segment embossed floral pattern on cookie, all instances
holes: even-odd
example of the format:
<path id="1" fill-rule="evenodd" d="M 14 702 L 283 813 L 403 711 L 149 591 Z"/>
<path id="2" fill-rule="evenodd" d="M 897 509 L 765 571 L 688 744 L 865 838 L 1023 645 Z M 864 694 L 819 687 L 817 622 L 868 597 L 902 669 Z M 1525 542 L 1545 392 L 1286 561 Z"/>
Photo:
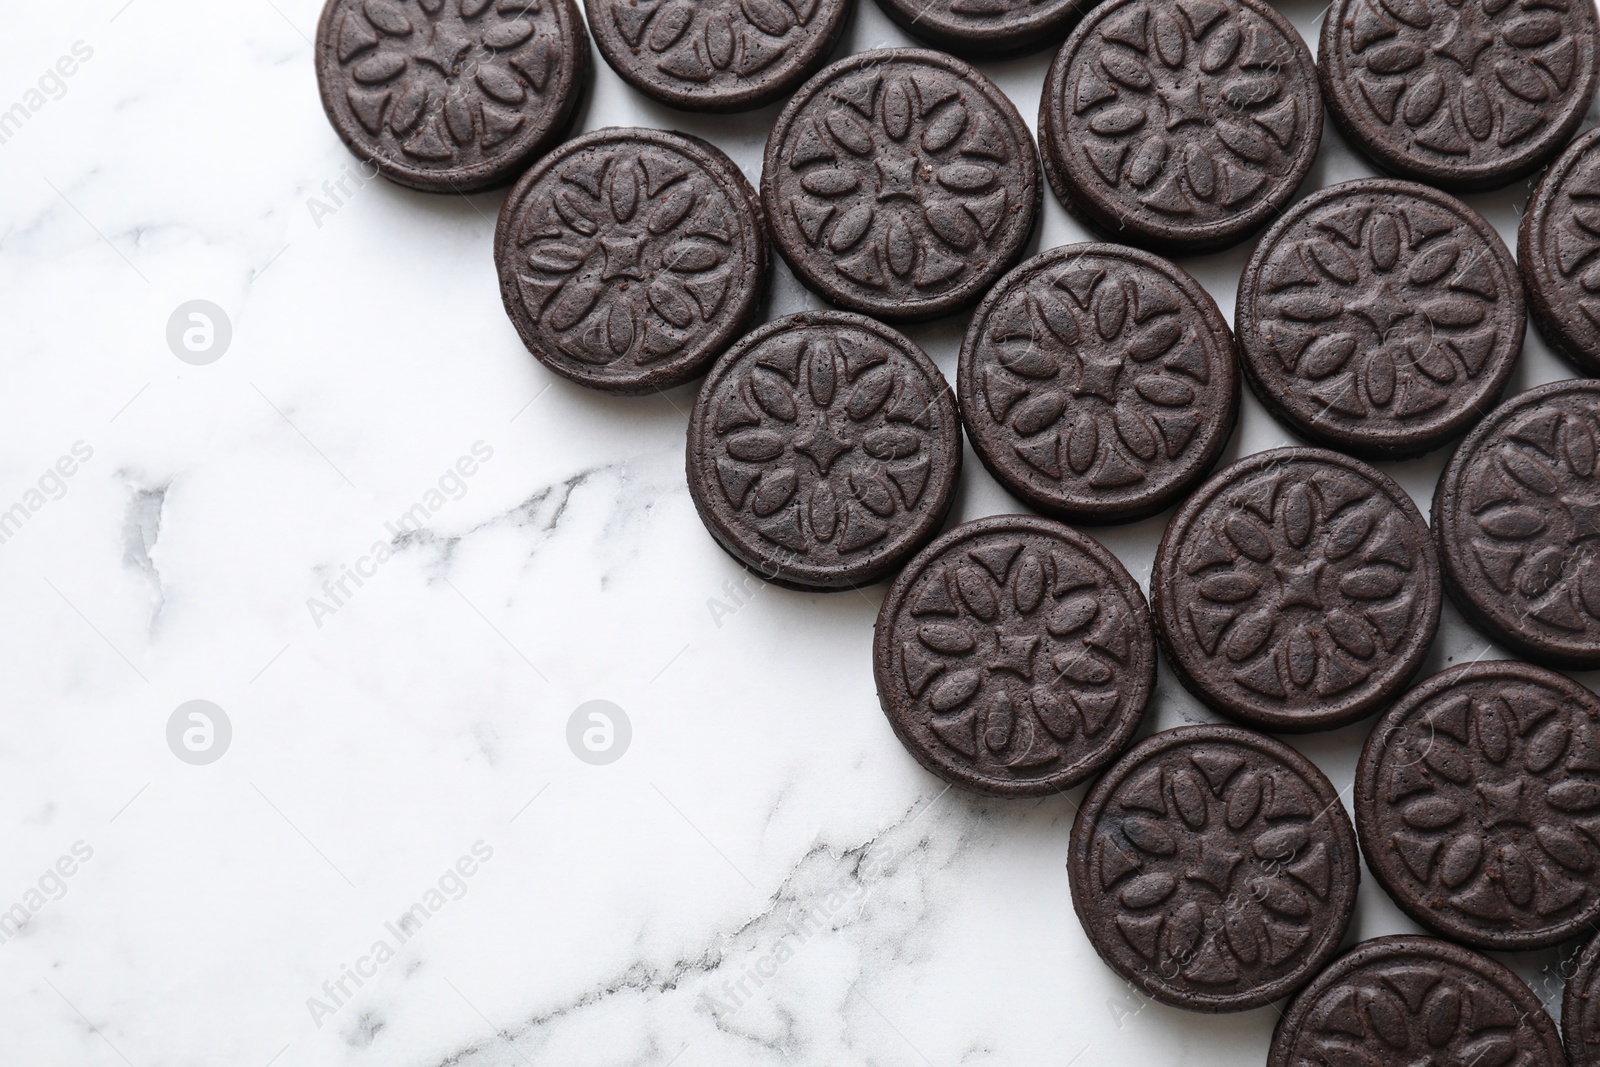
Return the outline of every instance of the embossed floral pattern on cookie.
<path id="1" fill-rule="evenodd" d="M 587 74 L 587 36 L 570 0 L 334 0 L 326 6 L 318 31 L 318 73 L 325 107 L 338 132 L 358 155 L 372 160 L 383 174 L 405 184 L 437 191 L 469 191 L 508 180 L 530 155 L 545 148 L 565 127 Z"/>
<path id="2" fill-rule="evenodd" d="M 1597 21 L 1593 4 L 1513 0 L 1342 0 L 1329 11 L 1322 37 L 1323 77 L 1333 115 L 1363 148 L 1395 172 L 1465 188 L 1494 186 L 1532 169 L 1562 146 L 1587 110 L 1595 84 Z"/>
<path id="3" fill-rule="evenodd" d="M 1320 100 L 1311 56 L 1291 26 L 1264 4 L 1223 0 L 1112 0 L 1095 8 L 1069 39 L 1052 67 L 1041 105 L 1041 136 L 1056 192 L 1067 205 L 1121 241 L 1125 229 L 1140 243 L 1197 249 L 1232 244 L 1260 224 L 1292 194 L 1314 157 L 1320 129 Z"/>
<path id="4" fill-rule="evenodd" d="M 875 581 L 930 538 L 946 513 L 959 467 L 960 429 L 949 387 L 927 356 L 896 332 L 862 317 L 841 313 L 815 313 L 778 320 L 748 335 L 714 368 L 697 401 L 689 435 L 690 486 L 703 517 L 725 547 L 767 577 L 802 585 L 833 587 Z"/>
<path id="5" fill-rule="evenodd" d="M 1392 936 L 1365 941 L 1335 961 L 1292 1001 L 1274 1036 L 1267 1067 L 1303 1067 L 1308 1064 L 1505 1065 L 1519 1067 L 1559 1067 L 1566 1062 L 1557 1030 L 1536 995 L 1507 968 L 1477 953 L 1431 937 Z"/>
<path id="6" fill-rule="evenodd" d="M 999 58 L 1032 52 L 1056 45 L 1096 0 L 880 0 L 881 9 L 907 32 L 939 48 L 958 54 L 978 58 Z"/>
<path id="7" fill-rule="evenodd" d="M 1228 467 L 1202 486 L 1172 521 L 1158 553 L 1152 588 L 1159 628 L 1186 685 L 1221 711 L 1279 730 L 1323 729 L 1355 720 L 1402 690 L 1424 657 L 1436 628 L 1441 594 L 1435 554 L 1425 523 L 1403 491 L 1378 472 L 1350 458 L 1315 449 L 1282 449 L 1261 453 Z"/>
<path id="8" fill-rule="evenodd" d="M 1399 904 L 1420 923 L 1479 948 L 1504 950 L 1534 948 L 1557 943 L 1587 929 L 1600 910 L 1600 700 L 1563 676 L 1524 663 L 1489 661 L 1443 671 L 1409 693 L 1381 721 L 1366 745 L 1357 776 L 1357 821 L 1370 866 Z"/>
<path id="9" fill-rule="evenodd" d="M 1240 280 L 1239 339 L 1248 373 L 1264 403 L 1304 435 L 1331 446 L 1377 457 L 1424 453 L 1466 430 L 1499 397 L 1521 351 L 1525 313 L 1514 261 L 1494 230 L 1470 208 L 1446 194 L 1409 182 L 1369 178 L 1340 184 L 1301 200 L 1262 240 Z"/>
<path id="10" fill-rule="evenodd" d="M 842 28 L 848 7 L 844 0 L 586 0 L 590 25 L 605 60 L 640 92 L 681 108 L 712 111 L 743 110 L 773 102 L 795 87 L 824 60 Z"/>
<path id="11" fill-rule="evenodd" d="M 1544 340 L 1586 374 L 1600 373 L 1600 150 L 1600 134 L 1592 130 L 1575 140 L 1548 170 L 1530 200 L 1519 229 L 1517 261 L 1526 285 L 1529 306 Z"/>
<path id="12" fill-rule="evenodd" d="M 1137 727 L 1153 682 L 1154 640 L 1142 595 L 1115 558 L 1087 537 L 1057 523 L 1024 516 L 1000 516 L 964 524 L 937 541 L 908 566 L 892 588 L 878 619 L 874 657 L 880 700 L 900 738 L 925 766 L 958 785 L 997 795 L 1040 795 L 1069 787 L 1113 759 Z"/>
<path id="13" fill-rule="evenodd" d="M 1503 404 L 1462 445 L 1441 478 L 1435 497 L 1435 524 L 1452 593 L 1471 617 L 1523 654 L 1555 665 L 1600 666 L 1600 484 L 1596 458 L 1600 443 L 1600 382 L 1568 380 L 1526 392 Z"/>
<path id="14" fill-rule="evenodd" d="M 704 142 L 671 133 L 611 128 L 569 142 L 532 170 L 508 199 L 497 234 L 496 251 L 505 303 L 527 346 L 555 370 L 584 383 L 619 391 L 642 391 L 674 384 L 698 373 L 751 321 L 765 285 L 767 250 L 753 193 L 731 161 Z"/>
<path id="15" fill-rule="evenodd" d="M 1135 747 L 1105 775 L 1086 799 L 1074 826 L 1069 864 L 1075 906 L 1098 952 L 1111 966 L 1159 1000 L 1201 1010 L 1232 1011 L 1258 1006 L 1293 990 L 1334 953 L 1351 916 L 1358 877 L 1355 836 L 1336 793 L 1323 775 L 1284 744 L 1236 727 L 1206 725 L 1162 732 Z"/>
<path id="16" fill-rule="evenodd" d="M 1070 520 L 1108 522 L 1158 511 L 1206 471 L 1225 443 L 1237 412 L 1237 387 L 1231 334 L 1209 296 L 1175 264 L 1120 246 L 1084 244 L 1054 249 L 1019 266 L 996 286 L 974 317 L 962 349 L 958 390 L 969 435 L 989 470 L 1032 505 Z"/>
<path id="17" fill-rule="evenodd" d="M 1032 229 L 1039 197 L 1037 158 L 1031 138 L 1011 104 L 980 72 L 948 56 L 919 49 L 862 53 L 824 69 L 784 110 L 768 140 L 761 194 L 780 249 L 803 280 L 842 306 L 890 319 L 926 318 L 971 302 L 1014 261 Z"/>

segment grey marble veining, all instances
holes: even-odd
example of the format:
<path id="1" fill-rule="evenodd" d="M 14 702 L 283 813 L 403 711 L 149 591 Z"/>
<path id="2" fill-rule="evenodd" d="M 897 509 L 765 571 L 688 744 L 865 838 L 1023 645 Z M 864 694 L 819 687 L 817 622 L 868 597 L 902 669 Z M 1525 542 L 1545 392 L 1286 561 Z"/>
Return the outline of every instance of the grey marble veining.
<path id="1" fill-rule="evenodd" d="M 1001 803 L 946 789 L 905 755 L 876 706 L 868 646 L 881 589 L 821 596 L 759 586 L 701 528 L 682 480 L 687 388 L 644 400 L 601 397 L 553 377 L 523 351 L 500 306 L 489 239 L 503 193 L 437 198 L 364 179 L 321 115 L 310 59 L 316 0 L 108 0 L 100 4 L 15 6 L 0 44 L 1 108 L 24 107 L 0 143 L 0 302 L 7 383 L 0 403 L 0 650 L 9 697 L 0 757 L 0 979 L 7 1063 L 179 1065 L 1050 1064 L 1262 1063 L 1277 1009 L 1209 1019 L 1149 1003 L 1099 963 L 1072 914 L 1063 860 L 1077 798 Z M 676 113 L 641 98 L 599 63 L 581 124 L 673 126 L 715 140 L 755 181 L 773 108 L 730 118 Z M 210 300 L 232 325 L 226 353 L 205 366 L 175 359 L 165 332 L 175 308 Z M 613 701 L 632 726 L 627 751 L 603 766 L 581 761 L 568 741 L 572 713 L 589 700 Z M 223 710 L 232 737 L 215 763 L 186 763 L 168 744 L 175 709 L 199 699 Z M 1166 516 L 1096 533 L 1145 584 Z M 1365 724 L 1294 742 L 1347 790 Z M 1049 54 L 984 66 L 1032 124 Z M 969 454 L 954 519 L 1018 509 Z M 1248 246 L 1184 261 L 1229 313 Z M 1144 732 L 1210 718 L 1164 668 Z M 1449 609 L 1427 670 L 1498 652 Z M 1226 459 L 1290 441 L 1249 394 Z M 1352 938 L 1414 929 L 1366 877 Z M 868 0 L 863 0 L 839 54 L 907 41 Z M 1310 187 L 1371 172 L 1328 127 Z M 1511 242 L 1527 184 L 1468 198 Z M 1570 375 L 1531 330 L 1514 389 Z M 1446 454 L 1384 466 L 1425 506 Z M 965 318 L 910 329 L 950 375 Z M 1514 958 L 1548 1004 L 1560 997 L 1557 953 Z M 1050 198 L 1031 252 L 1086 237 Z M 819 305 L 777 266 L 769 315 Z M 1321 11 L 1299 0 L 1280 6 L 1313 43 Z"/>

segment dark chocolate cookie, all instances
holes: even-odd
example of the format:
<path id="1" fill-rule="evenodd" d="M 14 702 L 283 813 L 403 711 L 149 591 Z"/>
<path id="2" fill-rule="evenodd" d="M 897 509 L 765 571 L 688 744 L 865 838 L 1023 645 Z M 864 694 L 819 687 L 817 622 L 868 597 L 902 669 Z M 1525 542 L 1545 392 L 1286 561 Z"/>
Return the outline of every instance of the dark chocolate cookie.
<path id="1" fill-rule="evenodd" d="M 605 127 L 563 144 L 527 173 L 504 204 L 496 227 L 495 254 L 504 306 L 526 347 L 552 370 L 582 384 L 617 393 L 642 393 L 677 385 L 700 374 L 750 326 L 766 289 L 769 254 L 758 200 L 737 167 L 717 149 L 696 137 L 656 130 Z"/>
<path id="2" fill-rule="evenodd" d="M 1157 655 L 1147 607 L 1137 585 L 1113 555 L 1089 537 L 1053 521 L 1024 515 L 999 515 L 962 524 L 929 545 L 894 581 L 877 618 L 873 660 L 879 700 L 900 741 L 925 768 L 955 785 L 995 796 L 1045 796 L 1077 784 L 1116 758 L 1137 729 L 1152 690 Z"/>
<path id="3" fill-rule="evenodd" d="M 762 576 L 783 585 L 823 589 L 854 587 L 885 579 L 934 536 L 949 510 L 961 463 L 961 430 L 954 398 L 937 367 L 921 349 L 896 331 L 862 316 L 835 311 L 792 315 L 757 328 L 720 359 L 701 387 L 688 427 L 687 482 L 703 522 L 726 551 Z"/>
<path id="4" fill-rule="evenodd" d="M 1289 201 L 1315 159 L 1321 132 L 1321 100 L 1312 56 L 1295 29 L 1263 0 L 1107 0 L 1091 10 L 1065 43 L 1051 67 L 1041 99 L 1039 121 L 1041 152 L 1052 190 L 1073 215 L 1111 239 L 1170 251 L 1197 252 L 1235 245 L 1268 221 Z"/>
<path id="5" fill-rule="evenodd" d="M 1541 179 L 1530 200 L 1519 227 L 1517 257 L 1534 321 L 1546 342 L 1586 375 L 1600 374 L 1600 260 L 1595 257 L 1600 248 L 1600 130 L 1593 130 L 1574 141 Z"/>
<path id="6" fill-rule="evenodd" d="M 975 312 L 961 350 L 957 388 L 964 424 L 980 459 L 996 478 L 1034 508 L 1074 522 L 1112 522 L 1144 517 L 1169 505 L 1209 471 L 1228 439 L 1238 414 L 1238 384 L 1232 335 L 1210 295 L 1181 268 L 1155 256 L 1116 244 L 1078 244 L 1055 249 L 1025 262 L 1001 279 Z"/>
<path id="7" fill-rule="evenodd" d="M 1300 434 L 1322 445 L 1373 458 L 1396 458 L 1422 454 L 1463 433 L 1497 402 L 1521 352 L 1525 321 L 1524 302 L 1515 262 L 1494 229 L 1477 213 L 1453 197 L 1414 183 L 1388 179 L 1364 179 L 1338 184 L 1299 201 L 1261 240 L 1240 279 L 1236 309 L 1239 345 L 1247 378 L 1266 407 Z"/>
<path id="8" fill-rule="evenodd" d="M 1254 454 L 1221 470 L 1195 492 L 1172 519 L 1158 549 L 1151 578 L 1152 606 L 1160 639 L 1183 685 L 1213 708 L 1258 727 L 1287 733 L 1327 729 L 1357 721 L 1399 695 L 1423 662 L 1437 628 L 1441 598 L 1438 560 L 1427 525 L 1408 495 L 1385 475 L 1354 459 L 1319 449 L 1285 448 Z"/>
<path id="9" fill-rule="evenodd" d="M 1028 130 L 1007 97 L 977 69 L 942 53 L 916 49 L 865 51 L 829 66 L 805 84 L 783 110 L 766 143 L 761 193 L 775 243 L 802 282 L 843 307 L 897 322 L 933 318 L 973 303 L 1018 259 L 1033 228 L 1041 199 L 1037 154 Z"/>
<path id="10" fill-rule="evenodd" d="M 1573 971 L 1566 981 L 1561 1014 L 1561 1030 L 1570 1067 L 1600 1067 L 1600 935 L 1589 941 L 1578 958 Z"/>
<path id="11" fill-rule="evenodd" d="M 1321 80 L 1331 116 L 1350 142 L 1385 170 L 1451 190 L 1495 189 L 1535 170 L 1563 147 L 1584 118 L 1596 85 L 1597 21 L 1594 3 L 1563 0 L 1334 0 L 1323 23 L 1319 52 Z"/>
<path id="12" fill-rule="evenodd" d="M 1178 1007 L 1207 1012 L 1241 1011 L 1265 1005 L 1296 990 L 1334 955 L 1351 919 L 1359 880 L 1357 840 L 1332 783 L 1313 765 L 1283 742 L 1237 726 L 1205 725 L 1166 730 L 1138 743 L 1094 785 L 1079 811 L 1072 830 L 1068 868 L 1074 906 L 1091 943 L 1108 965 L 1152 997 Z"/>
<path id="13" fill-rule="evenodd" d="M 943 50 L 979 58 L 999 58 L 1038 51 L 1058 43 L 1096 0 L 879 0 L 881 9 L 906 32 Z"/>
<path id="14" fill-rule="evenodd" d="M 319 23 L 316 46 L 316 69 L 323 106 L 336 132 L 352 151 L 392 181 L 427 192 L 468 192 L 510 183 L 540 154 L 556 144 L 567 130 L 589 79 L 588 37 L 573 0 L 551 0 L 547 3 L 495 0 L 328 0 Z"/>
<path id="15" fill-rule="evenodd" d="M 584 0 L 589 24 L 602 57 L 623 79 L 644 94 L 670 106 L 694 111 L 727 112 L 754 109 L 784 97 L 821 66 L 841 34 L 850 8 L 849 0 Z"/>
<path id="16" fill-rule="evenodd" d="M 1566 1067 L 1557 1028 L 1531 990 L 1508 968 L 1480 954 L 1432 937 L 1388 936 L 1365 941 L 1333 962 L 1291 1002 L 1275 1033 L 1266 1067 L 1355 1067 L 1420 1067 L 1426 1065 L 1529 1067 Z"/>
<path id="17" fill-rule="evenodd" d="M 1498 406 L 1459 446 L 1434 491 L 1432 527 L 1439 544 L 1446 589 L 1468 620 L 1517 653 L 1546 665 L 1588 669 L 1600 667 L 1600 485 L 1596 457 L 1600 444 L 1600 381 L 1565 380 L 1530 390 Z"/>
<path id="18" fill-rule="evenodd" d="M 1600 915 L 1600 701 L 1585 688 L 1552 671 L 1513 661 L 1486 661 L 1444 670 L 1410 691 L 1381 718 L 1366 742 L 1356 774 L 1355 811 L 1361 845 L 1373 874 L 1404 912 L 1431 930 L 1484 950 L 1516 950 L 1550 946 L 1589 930 Z"/>

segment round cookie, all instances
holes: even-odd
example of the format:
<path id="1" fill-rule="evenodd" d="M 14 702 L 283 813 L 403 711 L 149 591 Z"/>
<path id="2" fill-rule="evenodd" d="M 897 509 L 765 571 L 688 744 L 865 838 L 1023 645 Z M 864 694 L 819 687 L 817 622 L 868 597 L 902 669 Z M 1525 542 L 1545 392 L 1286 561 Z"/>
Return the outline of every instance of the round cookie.
<path id="1" fill-rule="evenodd" d="M 1266 1067 L 1359 1064 L 1374 1067 L 1418 1067 L 1425 1064 L 1501 1065 L 1520 1067 L 1565 1067 L 1566 1062 L 1556 1027 L 1533 992 L 1508 968 L 1485 956 L 1435 938 L 1416 936 L 1386 936 L 1363 942 L 1333 962 L 1291 1002 L 1274 1035 Z"/>
<path id="2" fill-rule="evenodd" d="M 1357 840 L 1335 789 L 1315 766 L 1284 743 L 1240 726 L 1207 725 L 1166 730 L 1139 743 L 1108 770 L 1087 795 L 1072 828 L 1068 870 L 1075 910 L 1093 946 L 1107 964 L 1154 999 L 1185 1009 L 1209 1012 L 1242 1011 L 1267 1004 L 1300 988 L 1335 954 L 1352 917 L 1359 878 Z"/>
<path id="3" fill-rule="evenodd" d="M 1529 390 L 1501 404 L 1461 443 L 1441 477 L 1433 498 L 1432 527 L 1438 540 L 1446 590 L 1463 614 L 1488 635 L 1524 657 L 1546 665 L 1584 669 L 1600 668 L 1600 479 L 1596 475 L 1596 454 L 1600 439 L 1600 381 L 1566 380 Z"/>
<path id="4" fill-rule="evenodd" d="M 1485 661 L 1445 670 L 1412 689 L 1378 721 L 1363 750 L 1355 778 L 1356 825 L 1369 868 L 1402 910 L 1424 926 L 1476 948 L 1505 951 L 1547 947 L 1590 930 L 1600 912 L 1600 698 L 1556 672 L 1513 661 Z"/>
<path id="5" fill-rule="evenodd" d="M 1535 170 L 1559 151 L 1583 120 L 1596 85 L 1599 28 L 1593 3 L 1529 0 L 1334 0 L 1324 19 L 1319 48 L 1320 76 L 1330 115 L 1349 141 L 1386 171 L 1452 190 L 1479 190 L 1500 187 Z"/>
<path id="6" fill-rule="evenodd" d="M 751 325 L 766 289 L 769 253 L 759 202 L 738 168 L 716 148 L 695 137 L 657 130 L 608 127 L 566 142 L 527 172 L 503 205 L 495 231 L 495 255 L 503 303 L 525 346 L 552 370 L 579 383 L 610 392 L 636 394 L 672 387 L 699 375 Z"/>
<path id="7" fill-rule="evenodd" d="M 1074 216 L 1109 239 L 1172 252 L 1193 253 L 1235 245 L 1274 217 L 1293 195 L 1315 160 L 1321 132 L 1321 99 L 1312 56 L 1294 28 L 1263 0 L 1108 0 L 1092 9 L 1070 36 L 1052 63 L 1041 100 L 1038 124 L 1044 169 L 1055 194 Z"/>
<path id="8" fill-rule="evenodd" d="M 1600 260 L 1594 258 L 1600 244 L 1600 130 L 1593 129 L 1573 142 L 1546 172 L 1533 193 L 1519 227 L 1517 258 L 1534 322 L 1546 343 L 1586 375 L 1600 374 Z"/>
<path id="9" fill-rule="evenodd" d="M 801 588 L 840 589 L 878 582 L 896 570 L 936 533 L 948 513 L 961 464 L 961 430 L 954 397 L 935 364 L 920 348 L 897 332 L 870 319 L 842 312 L 807 312 L 770 322 L 747 335 L 719 360 L 702 385 L 689 421 L 686 472 L 691 495 L 706 527 L 730 555 L 771 582 Z"/>
<path id="10" fill-rule="evenodd" d="M 1438 625 L 1441 589 L 1437 556 L 1428 528 L 1409 496 L 1387 477 L 1358 460 L 1320 449 L 1284 448 L 1254 454 L 1215 473 L 1175 514 L 1158 548 L 1150 581 L 1153 616 L 1164 649 L 1182 684 L 1211 707 L 1254 726 L 1278 732 L 1301 732 L 1345 726 L 1370 714 L 1402 692 L 1426 656 Z"/>
<path id="11" fill-rule="evenodd" d="M 932 319 L 972 304 L 1018 259 L 1033 229 L 1041 198 L 1037 152 L 1025 124 L 1005 95 L 977 69 L 943 53 L 917 49 L 888 49 L 859 53 L 829 66 L 807 82 L 782 111 L 766 142 L 761 193 L 775 244 L 801 281 L 836 305 L 891 321 Z"/>
<path id="12" fill-rule="evenodd" d="M 1136 583 L 1113 555 L 1089 537 L 1051 520 L 1004 514 L 961 524 L 928 546 L 897 576 L 879 612 L 873 648 L 874 673 L 881 705 L 901 742 L 926 769 L 951 783 L 976 792 L 1005 797 L 1050 795 L 1079 783 L 1116 758 L 1136 731 L 1153 688 L 1156 653 L 1147 607 Z"/>
<path id="13" fill-rule="evenodd" d="M 511 183 L 531 162 L 565 136 L 589 79 L 588 36 L 573 0 L 552 0 L 548 3 L 492 3 L 488 0 L 328 0 L 319 21 L 316 43 L 316 71 L 324 110 L 338 135 L 355 155 L 392 181 L 426 192 L 470 192 Z"/>
<path id="14" fill-rule="evenodd" d="M 977 58 L 995 59 L 1035 52 L 1058 43 L 1097 0 L 879 0 L 879 6 L 902 30 L 940 49 Z"/>
<path id="15" fill-rule="evenodd" d="M 729 112 L 755 109 L 785 97 L 823 64 L 841 34 L 851 5 L 845 0 L 584 0 L 588 23 L 602 57 L 618 75 L 643 94 L 672 107 L 701 112 Z"/>
<path id="16" fill-rule="evenodd" d="M 1524 301 L 1515 262 L 1494 229 L 1475 211 L 1449 195 L 1409 182 L 1377 178 L 1343 182 L 1300 200 L 1261 239 L 1240 279 L 1236 307 L 1239 347 L 1246 376 L 1261 402 L 1296 432 L 1320 444 L 1370 458 L 1400 458 L 1422 454 L 1462 434 L 1496 403 L 1520 355 L 1525 325 Z"/>
<path id="17" fill-rule="evenodd" d="M 968 437 L 988 471 L 1033 508 L 1072 522 L 1113 522 L 1145 517 L 1171 504 L 1209 471 L 1225 445 L 1238 415 L 1238 384 L 1232 335 L 1210 295 L 1184 271 L 1164 259 L 1117 244 L 1076 244 L 1055 249 L 1024 262 L 1000 280 L 973 314 L 960 355 L 956 389 Z"/>
<path id="18" fill-rule="evenodd" d="M 1561 1017 L 1561 1031 L 1570 1067 L 1600 1067 L 1600 989 L 1597 985 L 1597 978 L 1600 974 L 1600 936 L 1589 941 L 1578 958 L 1574 970 L 1567 980 L 1564 992 Z"/>

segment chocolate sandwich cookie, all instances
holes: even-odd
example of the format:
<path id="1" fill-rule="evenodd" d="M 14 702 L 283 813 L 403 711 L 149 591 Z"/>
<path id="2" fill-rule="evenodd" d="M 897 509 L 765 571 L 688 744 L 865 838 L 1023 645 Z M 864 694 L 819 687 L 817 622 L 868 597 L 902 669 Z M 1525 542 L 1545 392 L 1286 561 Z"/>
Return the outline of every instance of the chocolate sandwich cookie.
<path id="1" fill-rule="evenodd" d="M 565 136 L 589 79 L 588 36 L 573 0 L 497 3 L 486 0 L 328 0 L 318 25 L 315 66 L 324 109 L 336 132 L 353 153 L 391 181 L 427 192 L 469 192 L 510 183 L 536 158 Z"/>
<path id="2" fill-rule="evenodd" d="M 1050 795 L 1079 783 L 1116 758 L 1137 729 L 1152 690 L 1157 655 L 1147 607 L 1138 586 L 1113 555 L 1089 537 L 1053 521 L 1024 515 L 999 515 L 962 524 L 929 545 L 894 581 L 878 615 L 873 649 L 874 671 L 881 705 L 901 742 L 926 769 L 951 783 L 976 792 L 1007 797 Z"/>
<path id="3" fill-rule="evenodd" d="M 1069 521 L 1110 522 L 1145 517 L 1169 505 L 1209 471 L 1228 439 L 1237 417 L 1238 389 L 1233 339 L 1212 298 L 1186 272 L 1164 259 L 1120 245 L 1078 243 L 1031 258 L 1001 279 L 975 312 L 961 350 L 957 388 L 964 424 L 979 458 L 995 477 L 1032 507 Z"/>
<path id="4" fill-rule="evenodd" d="M 1140 742 L 1107 771 L 1089 792 L 1073 824 L 1068 869 L 1074 907 L 1093 946 L 1107 964 L 1154 999 L 1182 1008 L 1207 1012 L 1241 1011 L 1265 1005 L 1298 989 L 1335 954 L 1353 914 L 1359 876 L 1357 840 L 1337 793 L 1322 772 L 1287 745 L 1249 729 L 1208 724 L 1165 731 Z"/>
<path id="5" fill-rule="evenodd" d="M 1323 23 L 1319 49 L 1320 76 L 1331 116 L 1350 142 L 1385 170 L 1455 191 L 1497 188 L 1533 171 L 1561 149 L 1583 120 L 1595 88 L 1598 54 L 1595 4 L 1562 0 L 1334 0 Z"/>
<path id="6" fill-rule="evenodd" d="M 495 232 L 495 253 L 503 303 L 525 346 L 550 369 L 581 384 L 616 393 L 643 393 L 678 385 L 700 374 L 750 326 L 765 291 L 770 256 L 758 200 L 737 167 L 715 147 L 695 137 L 657 130 L 606 127 L 563 144 L 527 173 L 503 205 Z"/>
<path id="7" fill-rule="evenodd" d="M 1297 432 L 1319 444 L 1371 458 L 1400 458 L 1424 453 L 1463 433 L 1497 402 L 1520 354 L 1525 326 L 1524 302 L 1515 262 L 1494 229 L 1476 212 L 1451 196 L 1413 183 L 1389 179 L 1364 179 L 1337 184 L 1301 200 L 1263 236 L 1240 279 L 1236 309 L 1239 344 L 1247 379 L 1265 406 Z"/>
<path id="8" fill-rule="evenodd" d="M 1565 380 L 1527 391 L 1498 406 L 1460 445 L 1440 478 L 1433 499 L 1432 526 L 1439 545 L 1446 590 L 1465 616 L 1488 635 L 1524 657 L 1546 665 L 1586 669 L 1600 667 L 1600 479 L 1596 472 L 1600 435 L 1600 381 Z"/>
<path id="9" fill-rule="evenodd" d="M 1369 868 L 1402 910 L 1429 929 L 1480 949 L 1508 951 L 1550 946 L 1591 930 L 1600 910 L 1600 701 L 1588 690 L 1555 672 L 1514 661 L 1487 661 L 1444 670 L 1414 688 L 1381 718 L 1363 748 L 1355 779 L 1356 825 Z"/>
<path id="10" fill-rule="evenodd" d="M 1519 227 L 1517 257 L 1534 322 L 1547 343 L 1586 375 L 1600 375 L 1600 260 L 1595 257 L 1600 248 L 1600 130 L 1593 130 L 1574 141 L 1541 179 L 1530 200 Z"/>
<path id="11" fill-rule="evenodd" d="M 1365 1067 L 1417 1067 L 1436 1064 L 1519 1067 L 1566 1067 L 1558 1030 L 1535 994 L 1508 968 L 1482 955 L 1435 938 L 1416 936 L 1387 936 L 1365 941 L 1337 959 L 1294 999 L 1275 1030 L 1267 1067 L 1304 1067 L 1308 1065 L 1361 1065 Z"/>
<path id="12" fill-rule="evenodd" d="M 865 317 L 839 312 L 814 312 L 785 317 L 754 330 L 718 361 L 700 389 L 688 427 L 687 471 L 690 494 L 708 530 L 729 554 L 767 580 L 798 588 L 837 589 L 869 584 L 887 577 L 933 537 L 948 513 L 961 464 L 962 440 L 955 400 L 937 367 L 919 347 L 897 332 Z"/>
<path id="13" fill-rule="evenodd" d="M 781 113 L 766 144 L 761 192 L 775 244 L 803 283 L 844 308 L 899 322 L 933 318 L 972 304 L 1019 258 L 1037 217 L 1041 197 L 1037 154 L 1028 130 L 1007 97 L 977 69 L 943 53 L 914 48 L 863 52 L 828 66 L 803 86 Z"/>
<path id="14" fill-rule="evenodd" d="M 906 32 L 938 48 L 962 55 L 994 59 L 1034 52 L 1058 43 L 1096 0 L 879 0 L 880 8 Z"/>
<path id="15" fill-rule="evenodd" d="M 1595 937 L 1584 947 L 1565 985 L 1561 1017 L 1561 1031 L 1570 1067 L 1600 1067 L 1600 937 Z"/>
<path id="16" fill-rule="evenodd" d="M 1177 512 L 1158 547 L 1150 585 L 1158 636 L 1183 685 L 1214 709 L 1263 729 L 1290 733 L 1329 729 L 1357 721 L 1401 694 L 1423 661 L 1437 629 L 1441 598 L 1439 565 L 1428 527 L 1408 495 L 1387 477 L 1358 460 L 1320 449 L 1282 448 L 1252 455 L 1225 468 L 1203 484 Z"/>
<path id="17" fill-rule="evenodd" d="M 1236 244 L 1267 222 L 1288 202 L 1315 159 L 1321 132 L 1321 100 L 1312 56 L 1294 28 L 1263 0 L 1108 0 L 1092 9 L 1069 37 L 1050 68 L 1040 104 L 1039 127 L 1044 170 L 1058 199 L 1082 222 L 1113 240 L 1191 254 Z"/>
<path id="18" fill-rule="evenodd" d="M 645 95 L 673 107 L 694 111 L 727 112 L 754 109 L 784 97 L 821 66 L 842 32 L 850 6 L 849 0 L 584 0 L 589 24 L 602 57 L 619 76 Z"/>

